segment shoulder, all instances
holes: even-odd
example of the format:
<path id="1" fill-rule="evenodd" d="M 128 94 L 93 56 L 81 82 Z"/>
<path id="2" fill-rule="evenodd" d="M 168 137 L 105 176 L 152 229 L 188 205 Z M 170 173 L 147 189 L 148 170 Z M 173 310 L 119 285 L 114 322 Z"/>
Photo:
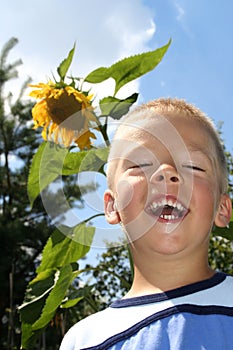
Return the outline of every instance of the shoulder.
<path id="1" fill-rule="evenodd" d="M 214 288 L 214 292 L 215 296 L 219 298 L 220 301 L 222 301 L 222 304 L 226 306 L 233 307 L 233 300 L 232 296 L 233 290 L 233 276 L 227 275 L 225 275 L 225 279 Z M 213 295 L 212 296 L 213 298 Z"/>
<path id="2" fill-rule="evenodd" d="M 233 308 L 233 300 L 232 296 L 233 290 L 233 276 L 228 275 L 221 272 L 217 272 L 211 279 L 199 282 L 187 287 L 188 294 L 180 297 L 182 298 L 176 298 L 176 302 L 186 303 L 190 303 L 195 304 L 200 306 L 204 305 L 209 306 L 224 307 Z"/>
<path id="3" fill-rule="evenodd" d="M 70 328 L 68 332 L 65 335 L 62 342 L 59 350 L 75 350 L 89 346 L 87 345 L 94 340 L 94 342 L 101 342 L 104 333 L 106 337 L 107 328 L 108 330 L 109 319 L 111 319 L 111 315 L 114 310 L 110 308 L 104 310 L 91 315 L 83 319 Z M 91 335 L 91 340 L 90 338 Z"/>

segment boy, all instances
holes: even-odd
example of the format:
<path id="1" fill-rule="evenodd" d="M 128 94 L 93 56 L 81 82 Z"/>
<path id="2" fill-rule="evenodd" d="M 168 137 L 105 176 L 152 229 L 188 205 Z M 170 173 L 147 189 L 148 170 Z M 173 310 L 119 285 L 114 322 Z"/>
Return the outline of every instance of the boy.
<path id="1" fill-rule="evenodd" d="M 198 109 L 182 100 L 174 99 L 158 99 L 136 109 L 123 118 L 115 134 L 109 156 L 108 177 L 108 189 L 104 195 L 106 220 L 111 224 L 121 224 L 129 242 L 134 265 L 134 277 L 132 286 L 126 296 L 116 301 L 107 309 L 88 317 L 72 327 L 63 340 L 60 350 L 140 349 L 153 350 L 232 349 L 233 345 L 233 277 L 212 270 L 208 263 L 209 236 L 213 225 L 224 227 L 229 224 L 232 208 L 230 199 L 227 194 L 227 174 L 224 152 L 217 134 L 210 120 Z"/>

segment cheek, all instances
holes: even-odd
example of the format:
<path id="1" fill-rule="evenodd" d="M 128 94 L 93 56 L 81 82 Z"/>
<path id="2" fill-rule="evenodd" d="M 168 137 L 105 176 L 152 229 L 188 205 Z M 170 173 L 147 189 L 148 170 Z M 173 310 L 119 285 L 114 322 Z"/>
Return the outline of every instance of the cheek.
<path id="1" fill-rule="evenodd" d="M 119 212 L 124 210 L 130 203 L 132 200 L 134 193 L 134 187 L 128 181 L 124 180 L 121 180 L 117 183 L 116 188 L 116 201 L 117 209 Z"/>
<path id="2" fill-rule="evenodd" d="M 218 201 L 218 193 L 217 186 L 214 184 L 210 182 L 205 182 L 199 181 L 198 183 L 194 185 L 194 193 L 196 192 L 197 196 L 198 194 L 198 198 L 197 200 L 199 204 L 200 210 L 202 210 L 206 215 L 209 209 L 210 214 L 211 213 L 212 213 L 216 210 L 216 206 Z"/>
<path id="3" fill-rule="evenodd" d="M 116 191 L 117 207 L 118 211 L 123 211 L 132 207 L 133 205 L 136 209 L 137 208 L 142 205 L 146 201 L 147 191 L 145 187 L 145 179 L 137 178 L 135 178 L 134 181 L 129 181 L 125 179 L 121 179 L 117 184 L 116 187 Z"/>

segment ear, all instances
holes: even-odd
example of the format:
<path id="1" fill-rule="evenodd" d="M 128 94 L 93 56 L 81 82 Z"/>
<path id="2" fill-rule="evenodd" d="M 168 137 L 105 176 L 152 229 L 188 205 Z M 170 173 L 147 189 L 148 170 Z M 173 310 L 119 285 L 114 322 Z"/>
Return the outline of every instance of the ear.
<path id="1" fill-rule="evenodd" d="M 215 219 L 215 225 L 219 227 L 226 227 L 229 223 L 231 218 L 232 212 L 232 204 L 231 200 L 227 194 L 222 194 L 224 195 L 221 195 L 219 206 Z"/>
<path id="2" fill-rule="evenodd" d="M 106 219 L 109 224 L 117 224 L 121 222 L 120 217 L 116 207 L 114 195 L 113 195 L 112 191 L 108 190 L 106 190 L 104 194 L 104 210 Z"/>

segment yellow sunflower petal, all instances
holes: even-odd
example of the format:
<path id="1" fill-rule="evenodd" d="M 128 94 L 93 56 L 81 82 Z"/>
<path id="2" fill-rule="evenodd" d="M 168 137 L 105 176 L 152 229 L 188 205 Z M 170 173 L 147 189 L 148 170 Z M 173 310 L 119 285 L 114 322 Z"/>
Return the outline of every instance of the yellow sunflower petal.
<path id="1" fill-rule="evenodd" d="M 72 141 L 74 137 L 74 131 L 69 129 L 63 128 L 61 128 L 61 133 L 62 143 L 63 143 L 65 147 L 69 147 L 72 142 Z"/>
<path id="2" fill-rule="evenodd" d="M 47 141 L 47 127 L 44 127 L 42 133 L 41 134 L 44 140 Z"/>
<path id="3" fill-rule="evenodd" d="M 51 140 L 51 137 L 53 133 L 57 126 L 55 123 L 51 123 L 48 130 L 48 136 Z"/>
<path id="4" fill-rule="evenodd" d="M 59 126 L 56 126 L 53 131 L 53 140 L 56 144 L 60 143 L 58 141 L 59 137 L 59 133 L 60 129 L 59 131 Z"/>
<path id="5" fill-rule="evenodd" d="M 29 93 L 29 96 L 33 97 L 37 99 L 39 99 L 46 98 L 51 92 L 52 87 L 50 85 L 42 83 L 40 83 L 36 85 L 29 85 L 30 87 L 34 87 L 38 89 L 36 90 L 34 90 Z"/>
<path id="6" fill-rule="evenodd" d="M 91 139 L 96 139 L 96 137 L 94 133 L 93 134 L 90 130 L 86 130 L 88 131 L 82 133 L 75 141 L 75 142 L 81 150 L 88 149 L 90 149 L 92 144 Z"/>
<path id="7" fill-rule="evenodd" d="M 51 118 L 49 114 L 47 109 L 47 105 L 45 101 L 43 100 L 39 102 L 32 108 L 32 114 L 35 125 L 43 127 L 49 125 L 51 121 Z"/>

